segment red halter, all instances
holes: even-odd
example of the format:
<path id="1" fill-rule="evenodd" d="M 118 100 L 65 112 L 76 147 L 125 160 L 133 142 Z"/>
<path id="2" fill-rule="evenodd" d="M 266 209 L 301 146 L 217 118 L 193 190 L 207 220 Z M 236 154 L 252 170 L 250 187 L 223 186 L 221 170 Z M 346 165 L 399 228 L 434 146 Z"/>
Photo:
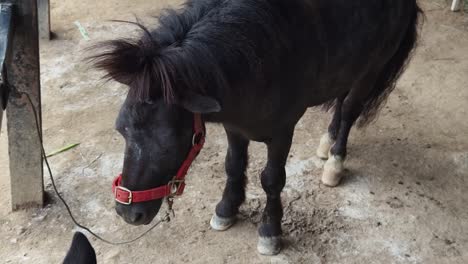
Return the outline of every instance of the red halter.
<path id="1" fill-rule="evenodd" d="M 182 195 L 185 187 L 185 177 L 189 168 L 203 147 L 205 140 L 205 127 L 200 114 L 194 114 L 194 132 L 192 140 L 192 146 L 187 157 L 172 180 L 166 185 L 155 188 L 142 191 L 132 191 L 120 185 L 121 183 L 122 175 L 117 176 L 113 181 L 112 188 L 116 201 L 122 204 L 129 205 L 133 203 L 137 203 L 161 199 L 165 197 Z"/>

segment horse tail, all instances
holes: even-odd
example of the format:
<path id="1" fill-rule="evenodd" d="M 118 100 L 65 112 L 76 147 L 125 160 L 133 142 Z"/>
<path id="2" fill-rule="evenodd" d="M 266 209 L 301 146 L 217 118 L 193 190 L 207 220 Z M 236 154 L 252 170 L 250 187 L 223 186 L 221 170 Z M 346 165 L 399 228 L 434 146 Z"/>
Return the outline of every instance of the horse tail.
<path id="1" fill-rule="evenodd" d="M 395 89 L 396 83 L 404 71 L 411 57 L 413 49 L 415 49 L 418 38 L 418 32 L 419 18 L 423 13 L 415 0 L 414 3 L 414 11 L 409 21 L 408 27 L 398 49 L 391 59 L 387 63 L 382 72 L 368 98 L 365 102 L 357 124 L 360 128 L 368 124 L 374 120 L 381 107 L 388 97 L 391 92 Z"/>

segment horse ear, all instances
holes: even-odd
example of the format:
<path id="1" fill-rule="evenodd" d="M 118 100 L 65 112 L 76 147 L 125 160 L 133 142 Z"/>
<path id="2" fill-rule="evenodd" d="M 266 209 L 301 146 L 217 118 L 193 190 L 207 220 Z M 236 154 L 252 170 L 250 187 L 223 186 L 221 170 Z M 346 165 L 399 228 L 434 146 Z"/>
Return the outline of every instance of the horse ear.
<path id="1" fill-rule="evenodd" d="M 211 97 L 202 95 L 195 93 L 190 93 L 190 94 L 184 97 L 180 100 L 179 104 L 187 110 L 193 113 L 200 113 L 204 114 L 209 113 L 219 112 L 221 111 L 221 107 L 218 101 L 215 99 Z"/>

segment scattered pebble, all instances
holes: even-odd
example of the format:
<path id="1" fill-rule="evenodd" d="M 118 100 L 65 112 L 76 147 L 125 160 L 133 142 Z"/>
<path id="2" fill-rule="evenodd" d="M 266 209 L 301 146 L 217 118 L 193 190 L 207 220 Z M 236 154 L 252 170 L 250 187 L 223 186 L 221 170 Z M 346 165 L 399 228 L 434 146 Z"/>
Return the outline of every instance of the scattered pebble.
<path id="1" fill-rule="evenodd" d="M 402 201 L 397 197 L 393 197 L 393 198 L 388 199 L 386 203 L 393 209 L 403 208 L 402 207 L 404 206 Z"/>
<path id="2" fill-rule="evenodd" d="M 108 252 L 105 257 L 105 260 L 109 260 L 117 258 L 120 254 L 120 250 L 118 249 L 113 249 L 109 251 Z"/>
<path id="3" fill-rule="evenodd" d="M 454 241 L 447 239 L 444 240 L 444 241 L 446 245 L 450 245 L 456 243 Z"/>
<path id="4" fill-rule="evenodd" d="M 33 221 L 36 222 L 41 222 L 45 219 L 47 215 L 45 214 L 43 215 L 39 215 L 32 218 Z"/>
<path id="5" fill-rule="evenodd" d="M 24 233 L 27 229 L 23 227 L 20 227 L 17 231 L 17 235 L 20 235 Z"/>

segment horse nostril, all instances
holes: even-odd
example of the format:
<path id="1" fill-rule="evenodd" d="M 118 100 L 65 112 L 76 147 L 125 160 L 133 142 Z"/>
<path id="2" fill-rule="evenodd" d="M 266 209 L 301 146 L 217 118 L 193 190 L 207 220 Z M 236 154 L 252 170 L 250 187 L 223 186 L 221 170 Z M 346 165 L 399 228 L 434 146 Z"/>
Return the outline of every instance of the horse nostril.
<path id="1" fill-rule="evenodd" d="M 121 207 L 117 205 L 115 208 L 116 213 L 120 216 L 124 215 L 123 214 L 122 208 Z"/>

